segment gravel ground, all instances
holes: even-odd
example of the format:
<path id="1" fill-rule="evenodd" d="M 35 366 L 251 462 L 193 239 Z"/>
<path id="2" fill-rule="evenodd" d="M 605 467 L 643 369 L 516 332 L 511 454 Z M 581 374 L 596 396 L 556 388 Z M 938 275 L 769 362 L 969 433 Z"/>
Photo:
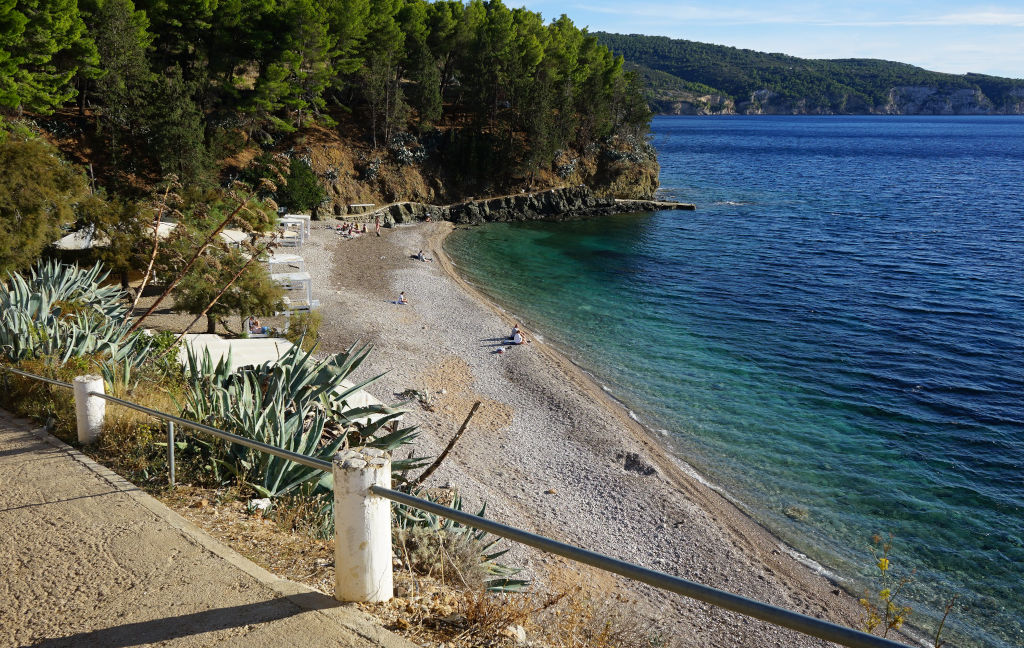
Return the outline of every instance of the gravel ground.
<path id="1" fill-rule="evenodd" d="M 314 281 L 314 295 L 323 304 L 322 351 L 338 352 L 359 339 L 376 347 L 358 377 L 387 372 L 369 391 L 388 402 L 408 388 L 428 391 L 434 411 L 413 404 L 409 418 L 422 431 L 414 450 L 420 455 L 438 455 L 477 399 L 483 404 L 466 433 L 427 485 L 457 487 L 470 511 L 486 501 L 488 517 L 655 569 L 846 625 L 857 625 L 857 602 L 789 555 L 783 544 L 717 493 L 698 482 L 584 373 L 528 331 L 530 343 L 495 355 L 494 349 L 514 321 L 455 275 L 440 245 L 452 226 L 448 223 L 424 223 L 398 227 L 348 240 L 327 229 L 315 229 L 311 242 L 301 250 Z M 592 586 L 630 597 L 670 645 L 787 647 L 831 644 L 614 577 L 585 575 Z M 527 548 L 516 548 L 509 562 L 525 565 L 531 574 L 543 574 L 545 565 L 561 562 Z M 421 247 L 434 262 L 421 262 L 411 258 Z M 406 292 L 409 305 L 394 304 L 400 291 Z"/>

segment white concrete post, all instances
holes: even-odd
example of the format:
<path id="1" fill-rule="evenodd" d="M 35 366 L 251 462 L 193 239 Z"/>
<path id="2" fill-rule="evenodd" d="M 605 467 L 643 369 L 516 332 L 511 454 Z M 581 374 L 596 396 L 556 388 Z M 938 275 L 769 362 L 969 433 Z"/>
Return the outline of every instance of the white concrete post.
<path id="1" fill-rule="evenodd" d="M 370 486 L 391 487 L 391 460 L 388 453 L 374 448 L 359 447 L 338 453 L 334 458 L 333 467 L 335 507 L 335 598 L 345 602 L 379 602 L 391 600 L 393 594 L 391 516 L 389 500 L 369 493 Z"/>
<path id="2" fill-rule="evenodd" d="M 105 393 L 103 377 L 96 375 L 75 376 L 73 383 L 78 439 L 81 444 L 89 444 L 94 442 L 102 431 L 104 419 L 106 401 L 100 397 L 88 396 L 90 392 Z"/>

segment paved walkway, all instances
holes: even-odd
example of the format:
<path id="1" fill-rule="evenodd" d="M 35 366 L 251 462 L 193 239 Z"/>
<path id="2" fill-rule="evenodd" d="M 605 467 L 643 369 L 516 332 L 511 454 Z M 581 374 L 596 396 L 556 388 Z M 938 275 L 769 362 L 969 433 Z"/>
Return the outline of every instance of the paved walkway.
<path id="1" fill-rule="evenodd" d="M 216 541 L 148 495 L 31 424 L 0 410 L 0 646 L 236 646 L 250 648 L 277 646 L 381 646 L 387 648 L 407 648 L 413 645 L 377 626 L 369 617 L 305 586 L 276 577 Z"/>

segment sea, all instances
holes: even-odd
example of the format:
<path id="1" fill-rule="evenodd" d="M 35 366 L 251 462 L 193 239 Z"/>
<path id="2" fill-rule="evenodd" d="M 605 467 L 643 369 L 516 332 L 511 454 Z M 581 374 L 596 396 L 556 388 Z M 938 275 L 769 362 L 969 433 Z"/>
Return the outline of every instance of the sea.
<path id="1" fill-rule="evenodd" d="M 651 129 L 661 168 L 659 198 L 696 203 L 697 210 L 628 214 L 585 221 L 498 223 L 455 231 L 444 244 L 460 274 L 584 368 L 701 476 L 778 536 L 794 553 L 856 594 L 880 589 L 873 536 L 890 543 L 890 574 L 911 579 L 900 595 L 913 610 L 908 620 L 922 636 L 931 633 L 955 596 L 943 635 L 949 646 L 1020 647 L 1024 641 L 1024 117 L 731 116 L 727 117 L 655 117 Z"/>

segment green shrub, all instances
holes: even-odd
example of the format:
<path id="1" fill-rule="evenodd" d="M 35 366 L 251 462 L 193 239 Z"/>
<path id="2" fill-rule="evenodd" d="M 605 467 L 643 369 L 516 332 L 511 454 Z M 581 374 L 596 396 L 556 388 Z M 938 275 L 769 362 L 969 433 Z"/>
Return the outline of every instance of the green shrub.
<path id="1" fill-rule="evenodd" d="M 319 329 L 322 323 L 322 314 L 316 311 L 298 312 L 290 316 L 288 328 L 284 337 L 294 344 L 299 345 L 305 351 L 309 351 L 319 343 Z"/>

